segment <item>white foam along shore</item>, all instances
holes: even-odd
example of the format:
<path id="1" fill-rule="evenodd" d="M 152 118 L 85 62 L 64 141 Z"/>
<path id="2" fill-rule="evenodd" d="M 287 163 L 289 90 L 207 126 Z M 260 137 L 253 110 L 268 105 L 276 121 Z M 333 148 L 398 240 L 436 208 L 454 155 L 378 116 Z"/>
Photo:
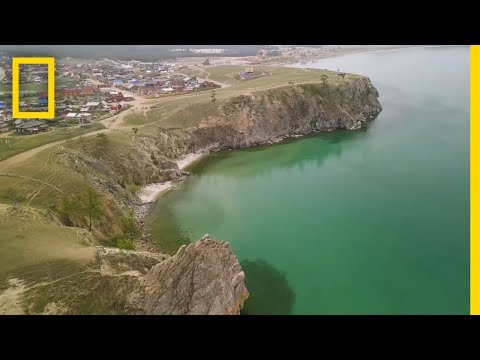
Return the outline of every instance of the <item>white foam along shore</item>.
<path id="1" fill-rule="evenodd" d="M 139 192 L 139 197 L 142 204 L 154 202 L 159 196 L 163 192 L 172 188 L 174 182 L 170 181 L 165 181 L 165 182 L 149 184 L 141 188 Z M 184 170 L 188 166 L 199 159 L 205 155 L 205 153 L 191 153 L 186 155 L 180 159 L 176 162 L 180 170 Z"/>

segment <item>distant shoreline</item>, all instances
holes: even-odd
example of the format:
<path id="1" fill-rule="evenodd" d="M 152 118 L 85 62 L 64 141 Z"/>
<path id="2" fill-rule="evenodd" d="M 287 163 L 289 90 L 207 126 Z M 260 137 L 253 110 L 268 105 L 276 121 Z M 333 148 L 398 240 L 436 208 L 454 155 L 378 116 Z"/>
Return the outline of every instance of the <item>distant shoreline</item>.
<path id="1" fill-rule="evenodd" d="M 397 50 L 415 47 L 414 45 L 410 46 L 403 45 L 401 46 L 394 46 L 383 48 L 365 48 L 343 49 L 324 54 L 312 55 L 311 57 L 292 59 L 280 60 L 271 64 L 266 64 L 264 65 L 277 66 L 282 66 L 290 64 L 319 60 L 350 55 L 354 54 L 365 53 L 369 53 L 383 51 Z"/>
<path id="2" fill-rule="evenodd" d="M 271 64 L 271 66 L 282 66 L 304 62 L 307 62 L 319 60 L 350 55 L 357 54 L 366 54 L 371 53 L 393 51 L 406 49 L 423 48 L 451 47 L 463 46 L 461 45 L 404 45 L 400 46 L 394 46 L 386 48 L 375 48 L 377 49 L 360 48 L 322 55 L 313 56 L 309 58 L 305 58 L 297 60 L 289 60 L 281 61 L 277 63 Z"/>

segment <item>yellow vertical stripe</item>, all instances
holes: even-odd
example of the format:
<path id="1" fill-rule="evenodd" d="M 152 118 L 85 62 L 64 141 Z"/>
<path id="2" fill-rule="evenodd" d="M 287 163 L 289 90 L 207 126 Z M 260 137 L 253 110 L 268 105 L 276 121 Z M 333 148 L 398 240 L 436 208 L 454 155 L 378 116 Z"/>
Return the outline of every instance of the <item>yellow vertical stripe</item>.
<path id="1" fill-rule="evenodd" d="M 470 48 L 470 314 L 480 315 L 480 215 L 480 193 L 479 189 L 480 183 L 480 87 L 480 45 L 472 45 Z"/>
<path id="2" fill-rule="evenodd" d="M 17 59 L 16 58 L 12 58 L 12 117 L 16 119 L 18 112 L 19 114 L 19 65 L 20 65 Z"/>
<path id="3" fill-rule="evenodd" d="M 55 116 L 55 98 L 54 100 L 55 92 L 55 61 L 53 57 L 12 57 L 12 118 L 22 118 L 26 119 L 30 118 L 53 119 Z M 48 93 L 48 104 L 47 111 L 33 112 L 24 112 L 20 111 L 19 102 L 19 96 L 20 66 L 21 65 L 32 64 L 45 64 L 48 68 L 48 78 L 47 83 Z"/>

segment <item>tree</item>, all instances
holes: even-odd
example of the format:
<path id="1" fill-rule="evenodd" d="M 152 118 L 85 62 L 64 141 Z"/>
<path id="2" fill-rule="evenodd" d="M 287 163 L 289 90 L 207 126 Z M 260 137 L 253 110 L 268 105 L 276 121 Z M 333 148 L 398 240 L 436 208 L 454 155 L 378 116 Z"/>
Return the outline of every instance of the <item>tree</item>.
<path id="1" fill-rule="evenodd" d="M 213 106 L 214 110 L 215 109 L 216 95 L 216 94 L 215 90 L 212 90 L 211 95 Z"/>
<path id="2" fill-rule="evenodd" d="M 122 218 L 122 229 L 123 231 L 128 237 L 132 241 L 139 237 L 141 233 L 141 229 L 136 220 L 133 211 L 129 211 L 127 215 Z"/>
<path id="3" fill-rule="evenodd" d="M 101 219 L 104 215 L 104 211 L 103 204 L 101 200 L 101 194 L 92 187 L 88 187 L 82 195 L 80 200 L 82 212 L 88 217 L 89 223 L 89 229 L 91 232 L 92 226 L 92 221 Z"/>
<path id="4" fill-rule="evenodd" d="M 135 128 L 132 128 L 132 130 L 135 136 L 136 134 L 137 136 L 139 129 L 137 127 L 133 127 Z"/>

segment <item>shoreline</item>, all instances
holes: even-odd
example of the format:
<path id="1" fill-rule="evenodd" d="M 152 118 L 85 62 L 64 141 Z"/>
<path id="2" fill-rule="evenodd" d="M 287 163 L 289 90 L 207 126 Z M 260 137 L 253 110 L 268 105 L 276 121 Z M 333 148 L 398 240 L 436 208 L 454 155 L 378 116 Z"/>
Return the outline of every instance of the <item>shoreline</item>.
<path id="1" fill-rule="evenodd" d="M 149 204 L 155 202 L 161 194 L 173 188 L 178 181 L 168 180 L 163 182 L 149 184 L 141 188 L 138 194 L 140 199 L 141 205 Z M 189 153 L 184 156 L 176 161 L 178 168 L 183 171 L 189 166 L 203 157 L 209 153 Z"/>
<path id="2" fill-rule="evenodd" d="M 141 228 L 141 237 L 136 244 L 136 249 L 138 250 L 156 252 L 161 252 L 161 250 L 155 242 L 151 240 L 148 228 L 147 218 L 150 212 L 151 207 L 161 195 L 177 187 L 177 183 L 181 182 L 183 178 L 176 180 L 169 180 L 162 182 L 149 184 L 142 187 L 139 192 L 140 203 L 135 207 L 134 212 L 136 218 Z M 207 150 L 206 152 L 192 153 L 188 153 L 176 161 L 178 167 L 182 172 L 189 166 L 209 154 Z"/>

